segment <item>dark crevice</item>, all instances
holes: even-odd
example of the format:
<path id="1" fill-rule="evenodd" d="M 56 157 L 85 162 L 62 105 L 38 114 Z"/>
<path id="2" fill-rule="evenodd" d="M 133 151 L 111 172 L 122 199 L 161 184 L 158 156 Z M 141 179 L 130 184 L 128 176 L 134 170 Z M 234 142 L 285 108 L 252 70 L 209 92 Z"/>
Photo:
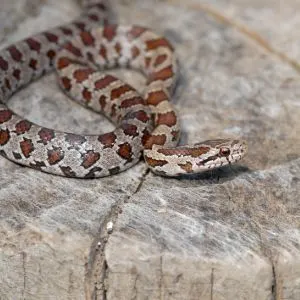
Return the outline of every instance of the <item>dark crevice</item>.
<path id="1" fill-rule="evenodd" d="M 122 198 L 113 205 L 109 214 L 105 218 L 100 226 L 99 232 L 96 238 L 92 244 L 89 256 L 89 260 L 86 267 L 85 285 L 86 299 L 99 300 L 107 300 L 107 292 L 105 284 L 105 280 L 107 279 L 109 270 L 105 257 L 105 247 L 110 235 L 107 231 L 107 223 L 111 221 L 115 226 L 118 220 L 119 213 L 123 211 L 124 205 L 129 202 L 133 195 L 137 194 L 140 190 L 146 178 L 150 171 L 146 169 L 140 178 L 136 188 L 130 196 Z"/>
<path id="2" fill-rule="evenodd" d="M 273 261 L 271 259 L 272 271 L 272 282 L 273 280 L 271 289 L 272 295 L 272 300 L 277 300 L 277 284 L 276 271 L 275 266 Z"/>

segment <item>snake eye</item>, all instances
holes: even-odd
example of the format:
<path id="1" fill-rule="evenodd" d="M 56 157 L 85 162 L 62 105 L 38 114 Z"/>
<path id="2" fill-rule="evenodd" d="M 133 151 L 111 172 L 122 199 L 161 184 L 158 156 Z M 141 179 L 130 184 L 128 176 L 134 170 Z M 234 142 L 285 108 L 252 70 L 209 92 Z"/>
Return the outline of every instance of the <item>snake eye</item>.
<path id="1" fill-rule="evenodd" d="M 224 157 L 228 157 L 230 154 L 230 149 L 228 148 L 220 148 L 219 154 Z"/>

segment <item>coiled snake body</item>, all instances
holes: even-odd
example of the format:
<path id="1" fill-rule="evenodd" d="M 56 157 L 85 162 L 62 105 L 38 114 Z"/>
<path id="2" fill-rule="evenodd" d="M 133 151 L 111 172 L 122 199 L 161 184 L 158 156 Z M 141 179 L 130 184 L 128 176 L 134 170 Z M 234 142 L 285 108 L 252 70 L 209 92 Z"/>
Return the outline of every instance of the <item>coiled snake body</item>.
<path id="1" fill-rule="evenodd" d="M 137 163 L 142 152 L 145 160 L 151 170 L 158 174 L 171 176 L 208 170 L 237 161 L 243 157 L 246 151 L 246 142 L 234 139 L 216 139 L 189 146 L 176 147 L 180 136 L 180 129 L 177 115 L 169 101 L 176 80 L 177 66 L 172 46 L 165 38 L 145 28 L 138 26 L 105 25 L 98 27 L 106 12 L 105 2 L 101 1 L 92 4 L 87 1 L 84 11 L 80 18 L 71 23 L 28 38 L 0 51 L 0 154 L 13 162 L 46 172 L 69 177 L 89 178 L 113 175 L 128 168 Z M 117 125 L 114 131 L 100 135 L 81 135 L 62 132 L 39 126 L 17 115 L 6 106 L 6 102 L 14 92 L 53 69 L 56 65 L 60 85 L 66 93 L 83 105 L 105 115 Z M 116 67 L 129 67 L 140 71 L 148 78 L 143 98 L 130 86 L 110 75 L 98 71 Z"/>

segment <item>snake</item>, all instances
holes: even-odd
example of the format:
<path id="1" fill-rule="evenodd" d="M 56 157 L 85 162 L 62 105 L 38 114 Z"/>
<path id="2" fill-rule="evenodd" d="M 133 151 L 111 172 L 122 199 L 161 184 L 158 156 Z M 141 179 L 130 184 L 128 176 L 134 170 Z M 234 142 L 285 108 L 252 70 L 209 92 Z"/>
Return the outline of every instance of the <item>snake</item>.
<path id="1" fill-rule="evenodd" d="M 94 178 L 114 175 L 135 165 L 142 156 L 148 167 L 157 175 L 174 177 L 186 174 L 193 174 L 213 169 L 239 161 L 247 151 L 247 143 L 243 140 L 235 138 L 217 138 L 190 145 L 178 145 L 180 137 L 180 126 L 178 113 L 170 102 L 176 85 L 179 66 L 173 46 L 165 37 L 142 26 L 110 24 L 107 17 L 108 5 L 104 0 L 86 0 L 82 2 L 83 8 L 81 15 L 76 19 L 68 23 L 34 35 L 15 43 L 0 51 L 0 155 L 18 164 L 48 173 L 69 177 L 82 178 Z M 109 133 L 86 135 L 60 131 L 35 124 L 8 108 L 7 103 L 10 97 L 19 90 L 52 70 L 56 70 L 59 85 L 67 95 L 83 106 L 102 114 L 115 124 L 115 129 Z M 116 68 L 127 68 L 139 71 L 147 78 L 143 93 L 139 93 L 130 85 L 110 74 L 109 70 Z"/>

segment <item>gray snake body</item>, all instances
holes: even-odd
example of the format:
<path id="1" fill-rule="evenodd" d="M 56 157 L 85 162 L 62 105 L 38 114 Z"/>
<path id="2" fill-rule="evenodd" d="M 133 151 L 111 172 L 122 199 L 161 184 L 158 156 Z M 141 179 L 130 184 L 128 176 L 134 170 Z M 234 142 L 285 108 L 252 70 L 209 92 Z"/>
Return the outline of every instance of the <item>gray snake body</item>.
<path id="1" fill-rule="evenodd" d="M 133 26 L 106 25 L 99 27 L 99 22 L 106 13 L 106 4 L 102 1 L 97 1 L 93 4 L 86 3 L 85 10 L 80 18 L 71 23 L 28 38 L 0 51 L 0 154 L 14 162 L 46 172 L 69 177 L 90 178 L 112 175 L 122 171 L 137 163 L 142 152 L 146 162 L 151 170 L 160 175 L 171 176 L 208 170 L 237 161 L 243 157 L 247 149 L 246 142 L 235 139 L 216 139 L 189 146 L 176 147 L 180 136 L 180 129 L 178 117 L 169 100 L 176 80 L 177 65 L 172 46 L 165 38 L 143 27 Z M 101 112 L 117 125 L 114 131 L 100 135 L 83 135 L 61 132 L 37 125 L 17 115 L 6 106 L 6 102 L 14 92 L 53 69 L 55 64 L 60 84 L 65 92 L 81 104 L 96 111 Z M 148 77 L 143 99 L 131 86 L 112 76 L 98 71 L 117 67 L 135 68 Z"/>

